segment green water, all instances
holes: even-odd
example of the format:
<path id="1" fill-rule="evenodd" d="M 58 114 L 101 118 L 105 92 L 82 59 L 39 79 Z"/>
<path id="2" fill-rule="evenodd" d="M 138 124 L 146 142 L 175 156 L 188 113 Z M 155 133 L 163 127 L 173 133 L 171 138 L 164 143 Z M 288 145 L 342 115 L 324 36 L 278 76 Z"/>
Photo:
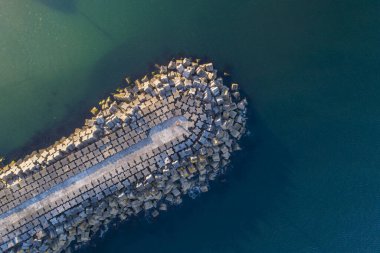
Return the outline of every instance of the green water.
<path id="1" fill-rule="evenodd" d="M 184 205 L 163 215 L 155 222 L 149 223 L 142 218 L 124 224 L 82 252 L 222 252 L 321 253 L 332 252 L 380 252 L 380 46 L 380 1 L 274 0 L 239 1 L 211 0 L 175 1 L 101 0 L 2 0 L 0 6 L 0 153 L 12 157 L 53 142 L 57 137 L 71 132 L 88 113 L 89 109 L 121 84 L 121 80 L 127 75 L 137 77 L 152 69 L 153 63 L 164 63 L 174 56 L 189 55 L 213 60 L 220 70 L 230 72 L 234 80 L 240 83 L 250 102 L 250 135 L 243 141 L 244 150 L 233 157 L 233 168 L 223 180 L 212 185 L 212 190 L 195 201 L 185 201 Z"/>

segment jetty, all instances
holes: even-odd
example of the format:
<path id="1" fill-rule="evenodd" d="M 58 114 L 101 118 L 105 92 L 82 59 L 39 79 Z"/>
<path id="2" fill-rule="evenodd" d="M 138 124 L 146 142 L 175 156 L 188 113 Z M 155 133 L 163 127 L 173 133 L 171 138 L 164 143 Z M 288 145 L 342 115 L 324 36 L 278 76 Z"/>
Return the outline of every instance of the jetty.
<path id="1" fill-rule="evenodd" d="M 214 180 L 229 163 L 232 152 L 240 149 L 238 142 L 246 131 L 246 112 L 247 100 L 241 98 L 238 83 L 225 84 L 212 63 L 203 63 L 187 58 L 171 60 L 167 65 L 157 66 L 157 71 L 131 83 L 100 103 L 91 110 L 93 117 L 86 120 L 82 128 L 76 129 L 70 136 L 62 138 L 51 146 L 33 153 L 0 169 L 0 252 L 64 252 L 84 245 L 107 229 L 110 224 L 123 221 L 138 215 L 145 215 L 154 218 L 173 205 L 179 205 L 186 194 L 193 197 L 199 193 L 208 191 L 210 181 Z"/>

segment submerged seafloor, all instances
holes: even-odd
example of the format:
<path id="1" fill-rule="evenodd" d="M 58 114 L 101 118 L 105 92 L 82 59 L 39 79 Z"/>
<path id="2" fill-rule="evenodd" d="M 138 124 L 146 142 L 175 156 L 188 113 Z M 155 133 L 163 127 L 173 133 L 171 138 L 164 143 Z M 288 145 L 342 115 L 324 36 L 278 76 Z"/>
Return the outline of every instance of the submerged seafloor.
<path id="1" fill-rule="evenodd" d="M 173 1 L 73 1 L 36 0 L 30 1 L 1 1 L 0 80 L 0 153 L 10 158 L 16 150 L 31 149 L 32 143 L 50 142 L 78 127 L 90 108 L 117 86 L 121 76 L 127 72 L 136 77 L 144 73 L 156 62 L 163 63 L 176 55 L 206 56 L 219 64 L 218 69 L 229 72 L 242 86 L 250 102 L 248 129 L 255 129 L 243 144 L 243 152 L 232 158 L 234 168 L 224 180 L 214 185 L 209 193 L 191 202 L 185 200 L 182 207 L 150 224 L 136 220 L 120 227 L 117 233 L 112 232 L 83 252 L 179 252 L 263 252 L 380 252 L 380 229 L 376 222 L 380 219 L 379 152 L 379 80 L 379 4 L 375 1 L 262 1 L 195 1 L 180 3 Z"/>

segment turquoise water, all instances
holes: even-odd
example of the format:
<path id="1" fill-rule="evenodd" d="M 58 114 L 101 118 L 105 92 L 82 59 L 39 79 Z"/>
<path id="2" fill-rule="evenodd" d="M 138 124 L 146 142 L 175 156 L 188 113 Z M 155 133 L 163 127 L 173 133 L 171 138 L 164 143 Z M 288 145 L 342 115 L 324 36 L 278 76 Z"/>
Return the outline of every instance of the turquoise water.
<path id="1" fill-rule="evenodd" d="M 222 181 L 212 185 L 212 191 L 193 201 L 189 201 L 163 215 L 156 222 L 148 223 L 143 218 L 133 220 L 112 231 L 82 252 L 222 252 L 287 252 L 291 253 L 332 252 L 380 252 L 380 46 L 380 1 L 361 1 L 293 0 L 285 1 L 263 0 L 250 1 L 198 0 L 189 1 L 87 0 L 13 0 L 0 2 L 0 153 L 12 158 L 33 149 L 50 143 L 63 134 L 67 134 L 82 123 L 90 108 L 120 85 L 125 75 L 137 77 L 152 69 L 153 63 L 164 63 L 174 56 L 189 55 L 214 60 L 220 70 L 230 72 L 234 80 L 240 83 L 250 102 L 250 135 L 243 141 L 244 150 L 233 157 L 233 168 Z"/>

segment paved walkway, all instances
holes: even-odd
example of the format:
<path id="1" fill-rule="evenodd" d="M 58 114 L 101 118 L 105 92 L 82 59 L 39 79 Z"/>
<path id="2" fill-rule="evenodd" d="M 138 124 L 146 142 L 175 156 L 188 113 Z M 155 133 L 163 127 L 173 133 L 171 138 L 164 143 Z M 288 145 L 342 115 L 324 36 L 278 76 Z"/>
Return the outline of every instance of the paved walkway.
<path id="1" fill-rule="evenodd" d="M 60 199 L 61 197 L 78 190 L 85 185 L 91 185 L 91 182 L 101 178 L 106 174 L 114 171 L 129 160 L 136 158 L 158 147 L 171 141 L 184 134 L 189 134 L 187 119 L 182 116 L 178 116 L 167 120 L 151 129 L 147 138 L 124 150 L 108 158 L 85 171 L 68 179 L 45 192 L 29 200 L 5 213 L 0 215 L 0 235 L 3 235 L 4 230 L 2 228 L 37 211 L 38 210 Z M 181 122 L 181 124 L 177 124 L 177 122 Z"/>

